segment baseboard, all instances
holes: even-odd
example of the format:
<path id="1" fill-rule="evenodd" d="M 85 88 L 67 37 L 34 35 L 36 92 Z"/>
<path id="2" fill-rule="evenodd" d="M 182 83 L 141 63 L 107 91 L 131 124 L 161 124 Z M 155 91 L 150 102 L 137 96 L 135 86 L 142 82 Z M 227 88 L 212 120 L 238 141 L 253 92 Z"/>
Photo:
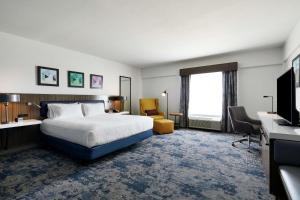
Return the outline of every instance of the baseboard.
<path id="1" fill-rule="evenodd" d="M 6 150 L 1 150 L 0 152 L 0 156 L 3 155 L 14 153 L 20 152 L 26 150 L 33 148 L 35 148 L 39 146 L 38 144 L 29 144 L 27 145 L 26 145 L 10 149 Z"/>

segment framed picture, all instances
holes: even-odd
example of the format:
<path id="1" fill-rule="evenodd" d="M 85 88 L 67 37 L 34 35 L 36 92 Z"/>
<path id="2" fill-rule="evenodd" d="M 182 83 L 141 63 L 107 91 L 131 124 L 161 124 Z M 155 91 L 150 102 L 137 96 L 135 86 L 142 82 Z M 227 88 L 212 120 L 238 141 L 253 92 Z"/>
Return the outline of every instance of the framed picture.
<path id="1" fill-rule="evenodd" d="M 300 53 L 294 60 L 293 58 L 292 65 L 292 66 L 294 69 L 296 81 L 296 87 L 300 87 Z"/>
<path id="2" fill-rule="evenodd" d="M 68 71 L 68 87 L 84 88 L 84 73 L 80 72 L 70 71 Z"/>
<path id="3" fill-rule="evenodd" d="M 54 68 L 45 67 L 41 66 L 37 66 L 37 83 L 38 85 L 49 86 L 59 86 L 59 70 Z"/>
<path id="4" fill-rule="evenodd" d="M 103 76 L 101 75 L 90 74 L 90 88 L 97 89 L 102 89 L 103 87 Z"/>

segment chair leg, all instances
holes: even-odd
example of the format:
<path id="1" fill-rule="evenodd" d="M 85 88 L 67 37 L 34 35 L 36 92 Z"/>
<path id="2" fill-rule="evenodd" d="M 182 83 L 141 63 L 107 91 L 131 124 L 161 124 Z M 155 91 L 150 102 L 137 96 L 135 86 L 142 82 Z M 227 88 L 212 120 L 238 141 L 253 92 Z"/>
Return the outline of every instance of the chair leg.
<path id="1" fill-rule="evenodd" d="M 248 137 L 248 147 L 250 150 L 251 139 L 249 134 Z"/>
<path id="2" fill-rule="evenodd" d="M 257 140 L 253 140 L 250 135 L 246 135 L 248 136 L 241 138 L 243 139 L 236 140 L 232 142 L 232 146 L 235 147 L 235 143 L 239 142 L 240 143 L 244 142 L 242 141 L 247 141 L 248 143 L 248 147 L 247 148 L 250 153 L 251 141 L 255 141 Z"/>
<path id="3" fill-rule="evenodd" d="M 262 146 L 262 134 L 260 134 L 259 137 L 259 146 Z"/>
<path id="4" fill-rule="evenodd" d="M 247 138 L 248 140 L 247 139 L 248 143 L 248 146 L 247 151 L 250 152 L 251 152 L 250 149 L 251 142 L 251 138 L 249 134 Z"/>
<path id="5" fill-rule="evenodd" d="M 244 141 L 248 141 L 248 138 L 241 138 L 243 139 L 236 140 L 232 142 L 232 146 L 235 146 L 235 143 L 239 142 L 240 143 Z"/>

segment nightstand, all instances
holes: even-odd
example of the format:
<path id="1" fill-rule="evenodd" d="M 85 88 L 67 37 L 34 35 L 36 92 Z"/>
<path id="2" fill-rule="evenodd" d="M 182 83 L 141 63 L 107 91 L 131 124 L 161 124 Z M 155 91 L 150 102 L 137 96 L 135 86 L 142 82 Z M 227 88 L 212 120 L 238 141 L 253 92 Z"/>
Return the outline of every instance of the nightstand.
<path id="1" fill-rule="evenodd" d="M 5 151 L 8 147 L 8 138 L 9 130 L 15 128 L 21 127 L 25 127 L 37 125 L 41 124 L 42 122 L 41 120 L 29 119 L 30 120 L 25 120 L 22 122 L 14 122 L 6 124 L 0 124 L 0 134 L 4 134 L 5 135 L 5 139 L 4 146 L 3 144 Z M 1 139 L 1 147 L 3 142 Z"/>

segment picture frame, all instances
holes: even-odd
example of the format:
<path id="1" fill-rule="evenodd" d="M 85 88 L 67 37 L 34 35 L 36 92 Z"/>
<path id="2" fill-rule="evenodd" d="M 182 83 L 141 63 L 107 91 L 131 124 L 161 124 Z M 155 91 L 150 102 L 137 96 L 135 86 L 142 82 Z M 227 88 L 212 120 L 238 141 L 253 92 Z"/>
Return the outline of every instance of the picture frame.
<path id="1" fill-rule="evenodd" d="M 300 54 L 292 60 L 292 67 L 294 68 L 296 83 L 296 87 L 300 87 Z"/>
<path id="2" fill-rule="evenodd" d="M 41 66 L 37 66 L 37 84 L 43 86 L 54 86 L 58 87 L 59 85 L 59 69 L 47 67 Z"/>
<path id="3" fill-rule="evenodd" d="M 84 88 L 84 73 L 80 72 L 72 71 L 68 71 L 68 87 L 79 88 Z"/>
<path id="4" fill-rule="evenodd" d="M 103 75 L 90 74 L 90 88 L 93 89 L 103 89 Z"/>

